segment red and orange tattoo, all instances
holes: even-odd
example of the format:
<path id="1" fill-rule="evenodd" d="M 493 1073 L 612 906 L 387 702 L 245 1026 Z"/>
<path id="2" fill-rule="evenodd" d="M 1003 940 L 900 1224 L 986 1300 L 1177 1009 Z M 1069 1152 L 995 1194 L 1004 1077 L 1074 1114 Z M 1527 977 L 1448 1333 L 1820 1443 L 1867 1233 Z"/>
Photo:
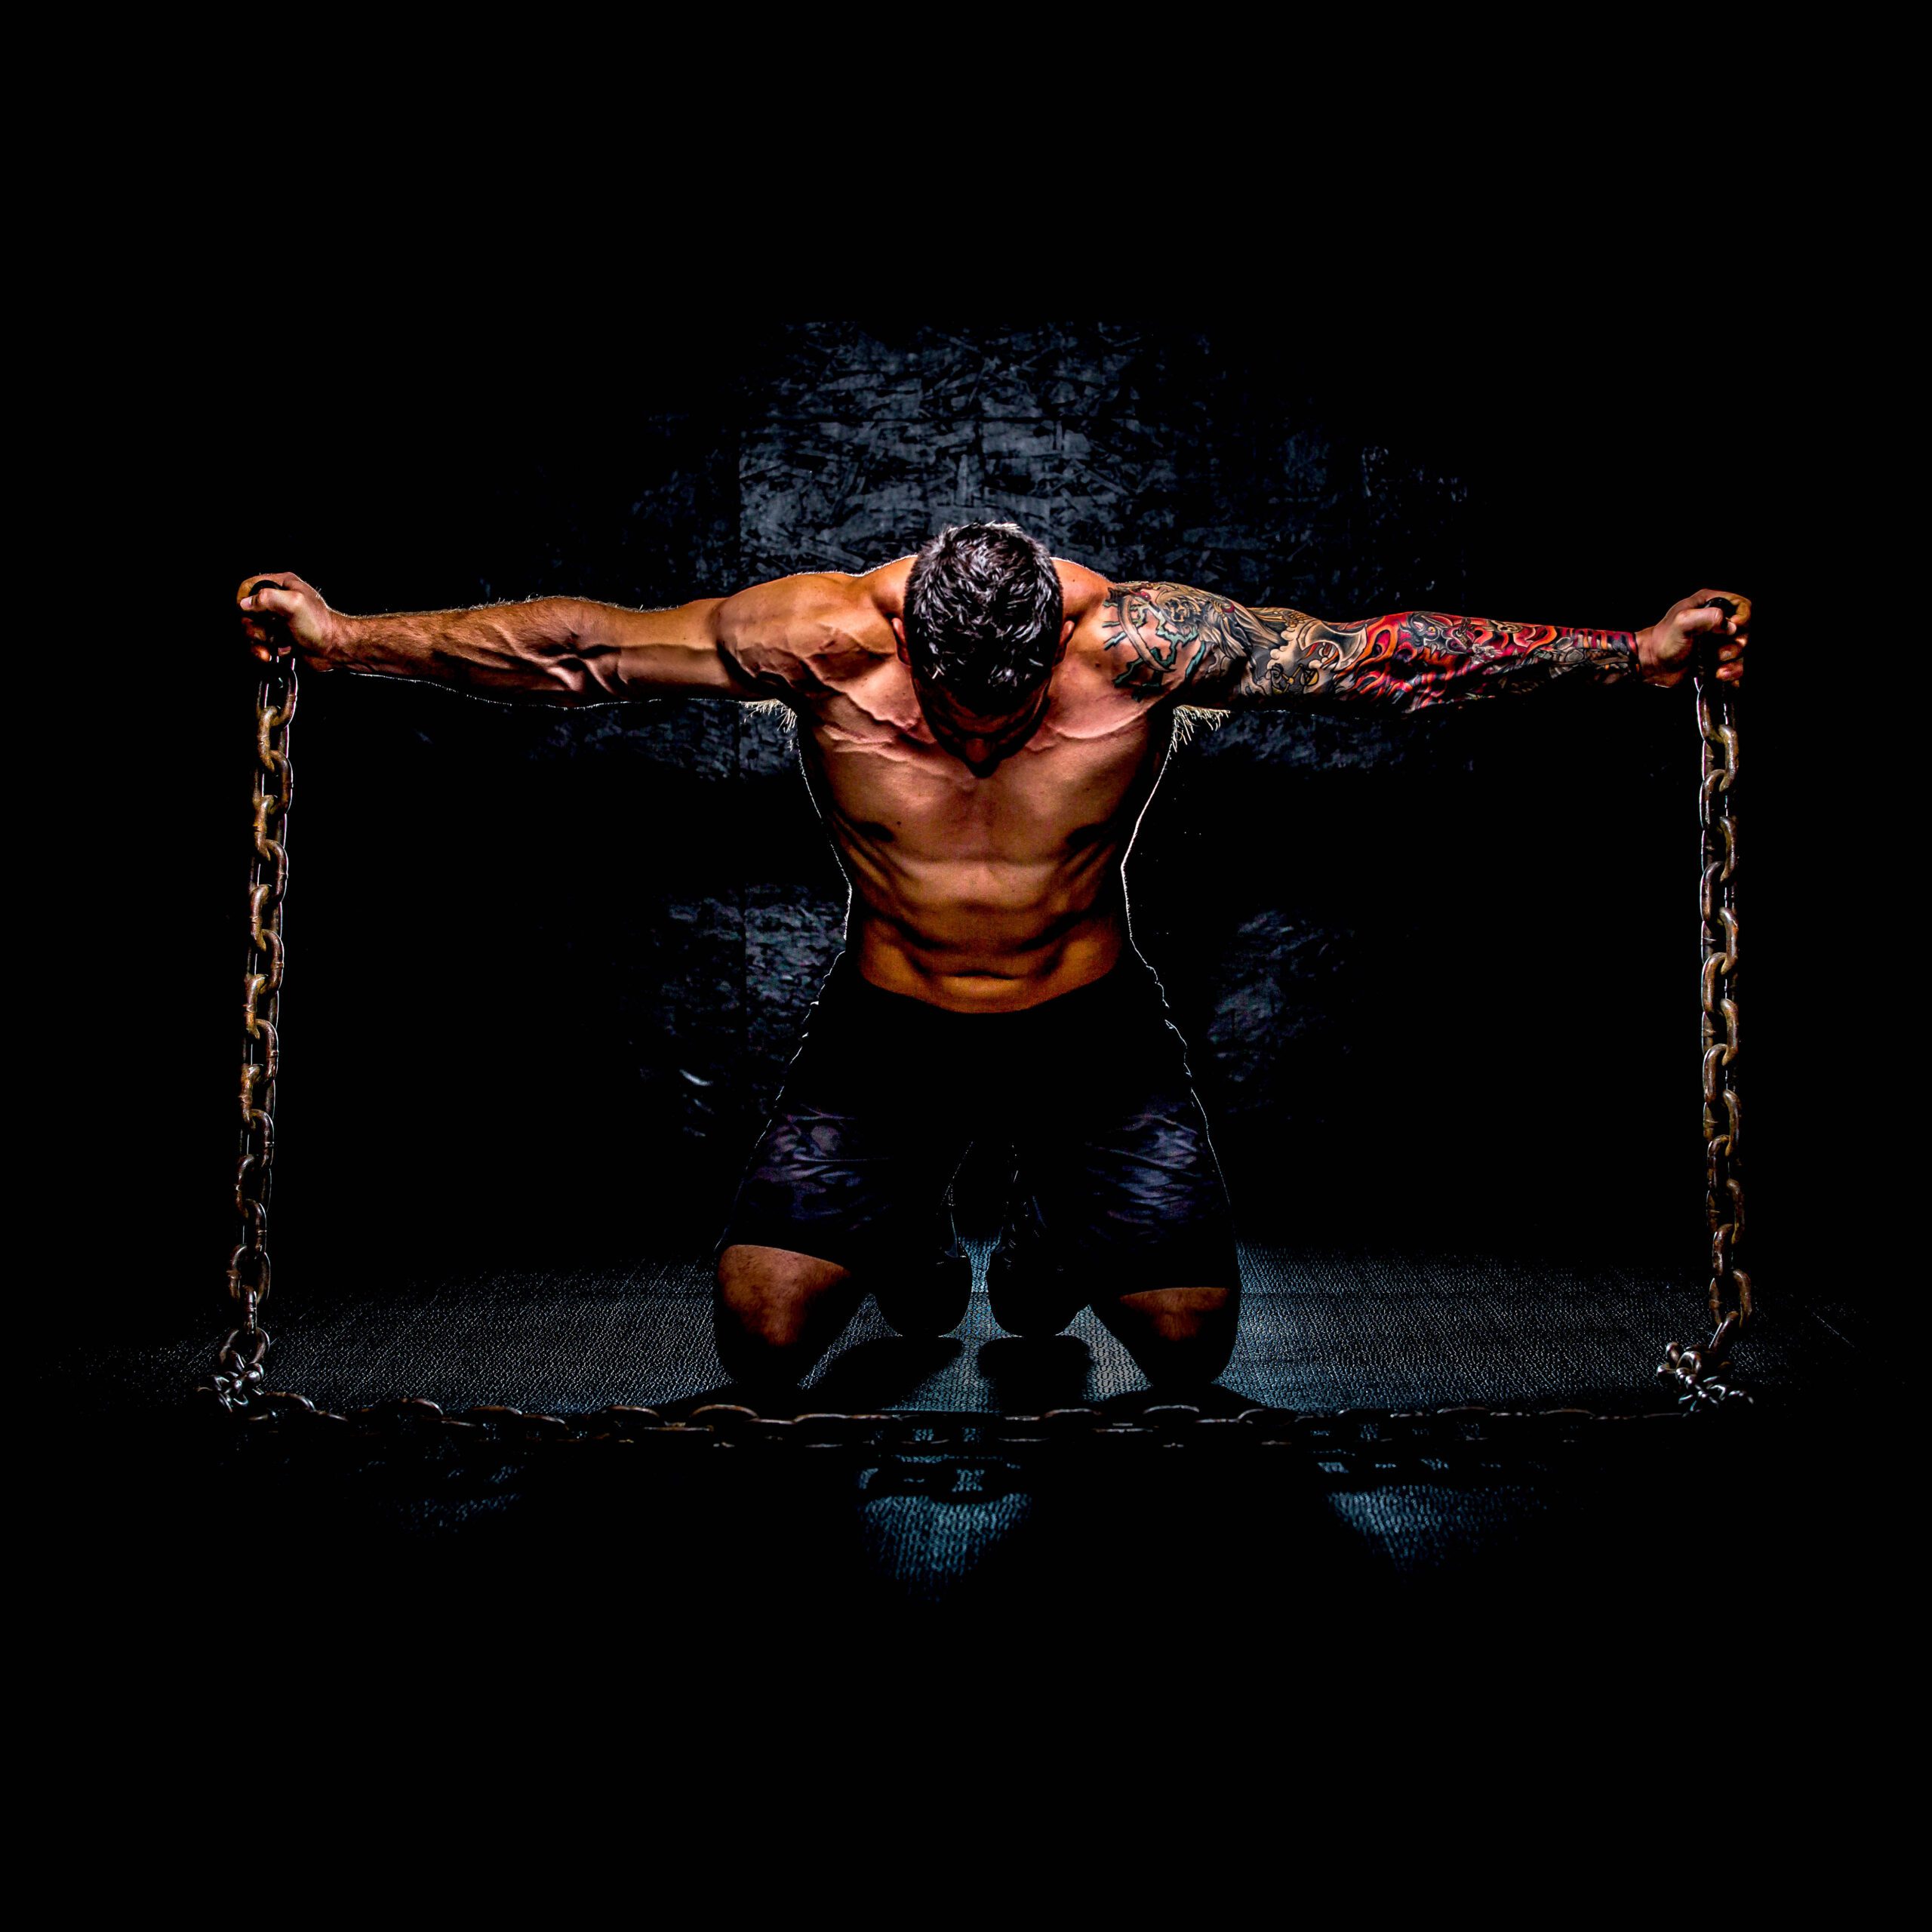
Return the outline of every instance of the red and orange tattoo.
<path id="1" fill-rule="evenodd" d="M 1226 598 L 1171 583 L 1144 582 L 1114 586 L 1102 610 L 1105 649 L 1120 654 L 1115 685 L 1144 701 L 1168 695 L 1202 707 L 1233 706 L 1307 697 L 1353 698 L 1410 709 L 1535 688 L 1572 671 L 1604 681 L 1636 675 L 1639 666 L 1633 633 L 1507 623 L 1421 611 L 1402 611 L 1352 624 L 1331 624 L 1287 608 L 1251 609 Z"/>

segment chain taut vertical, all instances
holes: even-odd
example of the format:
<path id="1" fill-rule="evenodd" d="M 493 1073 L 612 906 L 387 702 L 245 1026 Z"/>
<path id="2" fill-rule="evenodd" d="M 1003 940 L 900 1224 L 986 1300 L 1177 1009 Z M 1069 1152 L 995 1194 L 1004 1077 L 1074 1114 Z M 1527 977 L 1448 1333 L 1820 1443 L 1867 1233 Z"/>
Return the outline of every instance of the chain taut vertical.
<path id="1" fill-rule="evenodd" d="M 1706 1208 L 1711 1243 L 1707 1303 L 1715 1333 L 1702 1349 L 1670 1344 L 1658 1377 L 1679 1386 L 1684 1399 L 1696 1404 L 1720 1401 L 1740 1392 L 1725 1380 L 1728 1347 L 1752 1314 L 1752 1283 L 1742 1263 L 1746 1219 L 1741 1171 L 1741 1113 L 1738 1090 L 1739 1025 L 1739 933 L 1736 885 L 1739 860 L 1735 798 L 1740 768 L 1737 691 L 1718 677 L 1715 641 L 1701 645 L 1694 675 L 1702 749 L 1699 800 L 1702 1094 L 1706 1169 Z"/>
<path id="2" fill-rule="evenodd" d="M 259 1318 L 271 1288 L 271 1265 L 266 1240 L 274 1155 L 274 1111 L 279 1054 L 278 1016 L 284 971 L 283 909 L 288 878 L 288 829 L 292 787 L 289 734 L 297 704 L 297 680 L 294 654 L 285 651 L 260 677 L 256 697 L 255 765 L 252 791 L 253 841 L 248 882 L 248 966 L 244 981 L 243 1050 L 239 1087 L 240 1145 L 234 1187 L 241 1236 L 229 1258 L 226 1281 L 237 1324 L 222 1344 L 212 1380 L 213 1391 L 224 1408 L 242 1409 L 261 1382 L 269 1338 Z"/>

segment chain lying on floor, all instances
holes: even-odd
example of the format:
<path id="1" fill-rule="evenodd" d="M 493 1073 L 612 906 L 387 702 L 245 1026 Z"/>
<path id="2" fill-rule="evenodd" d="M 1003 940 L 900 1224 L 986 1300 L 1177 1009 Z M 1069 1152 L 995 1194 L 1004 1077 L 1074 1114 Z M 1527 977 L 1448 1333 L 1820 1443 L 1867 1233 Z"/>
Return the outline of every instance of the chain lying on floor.
<path id="1" fill-rule="evenodd" d="M 723 1458 L 742 1466 L 798 1457 L 864 1469 L 866 1494 L 917 1494 L 964 1501 L 1012 1492 L 1041 1468 L 1104 1457 L 1109 1465 L 1180 1450 L 1253 1467 L 1283 1456 L 1337 1483 L 1456 1479 L 1508 1471 L 1530 1462 L 1577 1462 L 1592 1451 L 1675 1437 L 1688 1407 L 1611 1416 L 1580 1407 L 1512 1411 L 1470 1406 L 1407 1413 L 1357 1409 L 1316 1414 L 1260 1407 L 1217 1416 L 1189 1404 L 1151 1403 L 1128 1417 L 1092 1407 L 1062 1408 L 1027 1417 L 955 1411 L 764 1417 L 743 1406 L 712 1402 L 678 1416 L 646 1407 L 614 1404 L 589 1414 L 564 1416 L 491 1404 L 452 1413 L 423 1398 L 403 1398 L 346 1412 L 329 1411 L 294 1392 L 257 1389 L 244 1410 L 207 1386 L 197 1392 L 210 1407 L 237 1416 L 248 1435 L 381 1447 L 432 1444 L 463 1457 L 596 1444 L 653 1457 L 657 1466 L 688 1467 Z"/>
<path id="2" fill-rule="evenodd" d="M 1572 1408 L 1517 1412 L 1466 1406 L 1415 1414 L 1363 1411 L 1310 1414 L 1258 1407 L 1230 1417 L 1209 1416 L 1186 1404 L 1149 1405 L 1128 1423 L 1082 1407 L 1030 1417 L 912 1413 L 768 1418 L 734 1405 L 709 1404 L 676 1420 L 647 1408 L 617 1407 L 571 1418 L 490 1405 L 451 1414 L 423 1398 L 404 1398 L 344 1415 L 323 1409 L 302 1395 L 264 1387 L 269 1335 L 259 1318 L 272 1281 L 266 1229 L 272 1164 L 288 813 L 293 786 L 288 735 L 298 694 L 294 656 L 286 654 L 264 673 L 257 686 L 244 1051 L 235 1199 L 243 1234 L 227 1268 L 228 1293 L 242 1316 L 221 1344 L 210 1383 L 196 1395 L 251 1423 L 400 1434 L 424 1429 L 522 1441 L 672 1441 L 724 1445 L 783 1441 L 921 1454 L 1080 1441 L 1238 1444 L 1321 1448 L 1354 1430 L 1358 1454 L 1366 1445 L 1404 1444 L 1413 1460 L 1426 1441 L 1446 1451 L 1497 1442 L 1499 1432 L 1518 1443 L 1586 1426 L 1657 1419 Z M 1730 1378 L 1728 1352 L 1752 1309 L 1750 1277 L 1737 1263 L 1744 1226 L 1736 1066 L 1738 1051 L 1736 783 L 1739 763 L 1735 693 L 1717 678 L 1715 650 L 1705 650 L 1694 672 L 1700 741 L 1700 976 L 1707 1217 L 1712 1234 L 1711 1340 L 1701 1347 L 1669 1343 L 1656 1374 L 1689 1412 L 1750 1399 Z"/>

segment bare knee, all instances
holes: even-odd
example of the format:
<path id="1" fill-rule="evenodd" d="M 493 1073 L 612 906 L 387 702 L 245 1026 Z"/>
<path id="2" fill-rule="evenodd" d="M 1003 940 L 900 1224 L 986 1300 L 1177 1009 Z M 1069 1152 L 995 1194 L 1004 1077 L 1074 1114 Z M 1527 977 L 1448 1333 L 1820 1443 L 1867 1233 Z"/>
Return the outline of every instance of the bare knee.
<path id="1" fill-rule="evenodd" d="M 735 1244 L 722 1251 L 718 1263 L 715 1325 L 721 1360 L 733 1376 L 745 1380 L 795 1380 L 807 1372 L 849 1317 L 853 1296 L 838 1292 L 850 1287 L 850 1271 L 829 1262 L 788 1251 Z"/>
<path id="2" fill-rule="evenodd" d="M 771 1260 L 779 1252 L 739 1245 L 726 1248 L 717 1267 L 718 1307 L 721 1314 L 746 1341 L 773 1348 L 783 1348 L 801 1340 L 813 1294 L 810 1278 Z"/>
<path id="3" fill-rule="evenodd" d="M 1198 1341 L 1232 1324 L 1236 1299 L 1235 1291 L 1226 1288 L 1195 1287 L 1152 1291 L 1120 1296 L 1116 1303 L 1150 1340 L 1164 1343 L 1183 1344 Z"/>
<path id="4" fill-rule="evenodd" d="M 1095 1307 L 1103 1324 L 1124 1344 L 1150 1382 L 1158 1386 L 1206 1383 L 1218 1376 L 1232 1355 L 1237 1326 L 1238 1294 L 1234 1288 L 1195 1287 L 1143 1291 L 1121 1295 Z"/>

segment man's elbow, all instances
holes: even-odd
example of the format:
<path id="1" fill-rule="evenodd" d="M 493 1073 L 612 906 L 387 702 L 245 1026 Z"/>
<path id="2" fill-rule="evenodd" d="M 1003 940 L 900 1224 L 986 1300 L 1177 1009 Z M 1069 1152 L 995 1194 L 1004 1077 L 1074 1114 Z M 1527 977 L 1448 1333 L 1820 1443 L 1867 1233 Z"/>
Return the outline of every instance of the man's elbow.
<path id="1" fill-rule="evenodd" d="M 561 703 L 582 703 L 614 695 L 618 654 L 615 645 L 604 637 L 597 620 L 596 607 L 581 600 L 561 598 L 537 600 L 532 608 L 535 620 L 519 641 L 518 653 L 531 693 L 542 700 Z"/>

